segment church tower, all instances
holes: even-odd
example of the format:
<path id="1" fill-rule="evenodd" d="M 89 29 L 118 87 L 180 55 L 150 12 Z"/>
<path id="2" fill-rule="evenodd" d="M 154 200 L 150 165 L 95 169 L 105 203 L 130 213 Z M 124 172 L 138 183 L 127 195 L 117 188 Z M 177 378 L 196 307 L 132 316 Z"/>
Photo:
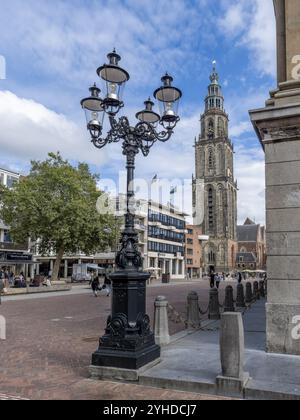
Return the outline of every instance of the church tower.
<path id="1" fill-rule="evenodd" d="M 204 244 L 203 258 L 206 272 L 214 271 L 228 273 L 234 269 L 237 250 L 237 184 L 234 178 L 234 167 L 233 160 L 234 148 L 228 134 L 228 128 L 229 118 L 224 109 L 224 99 L 219 81 L 219 76 L 214 65 L 210 79 L 211 83 L 208 88 L 208 94 L 205 99 L 205 111 L 201 118 L 201 132 L 195 145 L 196 157 L 196 177 L 193 181 L 194 185 L 194 205 L 199 223 L 199 215 L 202 214 L 201 221 L 203 234 L 209 236 L 209 241 Z M 197 185 L 202 185 L 203 189 L 202 194 L 196 193 Z"/>

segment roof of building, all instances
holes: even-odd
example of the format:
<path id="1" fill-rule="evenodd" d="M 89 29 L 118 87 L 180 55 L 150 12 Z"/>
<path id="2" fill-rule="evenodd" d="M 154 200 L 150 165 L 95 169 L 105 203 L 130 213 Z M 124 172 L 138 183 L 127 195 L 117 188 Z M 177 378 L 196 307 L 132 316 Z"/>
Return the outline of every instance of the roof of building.
<path id="1" fill-rule="evenodd" d="M 256 223 L 249 218 L 248 217 L 245 221 L 244 225 L 256 225 Z"/>
<path id="2" fill-rule="evenodd" d="M 237 226 L 237 234 L 238 242 L 257 242 L 258 236 L 258 232 L 260 228 L 260 225 L 251 225 L 253 224 L 249 225 Z"/>
<path id="3" fill-rule="evenodd" d="M 256 255 L 255 257 L 254 253 L 248 252 L 250 253 L 238 253 L 236 256 L 236 261 L 239 262 L 240 262 L 240 258 L 243 257 L 243 262 L 246 263 L 255 263 L 257 262 Z"/>
<path id="4" fill-rule="evenodd" d="M 21 174 L 17 172 L 9 169 L 8 168 L 0 167 L 0 171 L 2 171 L 12 174 L 16 175 L 20 175 Z"/>

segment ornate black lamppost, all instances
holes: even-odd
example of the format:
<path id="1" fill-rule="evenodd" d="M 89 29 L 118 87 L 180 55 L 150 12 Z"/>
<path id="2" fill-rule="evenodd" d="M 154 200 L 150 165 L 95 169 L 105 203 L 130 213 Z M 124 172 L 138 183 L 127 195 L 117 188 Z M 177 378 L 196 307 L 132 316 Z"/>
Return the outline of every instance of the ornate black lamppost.
<path id="1" fill-rule="evenodd" d="M 160 357 L 160 349 L 155 343 L 153 334 L 150 328 L 150 319 L 146 312 L 146 283 L 151 274 L 142 271 L 142 257 L 138 247 L 138 234 L 135 228 L 135 217 L 132 208 L 132 201 L 134 197 L 134 179 L 135 157 L 141 151 L 146 157 L 156 141 L 167 142 L 171 137 L 174 129 L 179 120 L 178 111 L 178 104 L 182 94 L 180 90 L 172 86 L 173 78 L 166 74 L 162 79 L 163 85 L 153 93 L 160 105 L 161 116 L 153 111 L 154 104 L 150 99 L 145 102 L 145 109 L 135 115 L 139 122 L 135 126 L 131 126 L 127 117 L 122 117 L 117 121 L 116 116 L 124 105 L 122 98 L 123 89 L 130 77 L 128 73 L 119 66 L 120 56 L 114 51 L 108 55 L 109 64 L 105 64 L 96 71 L 105 84 L 106 94 L 105 99 L 100 98 L 100 89 L 95 85 L 90 88 L 91 96 L 80 102 L 86 113 L 88 129 L 91 135 L 94 146 L 101 149 L 108 144 L 122 141 L 123 153 L 127 159 L 127 212 L 125 218 L 125 228 L 122 234 L 121 246 L 116 258 L 117 271 L 110 276 L 113 284 L 112 313 L 108 319 L 105 334 L 100 340 L 99 349 L 92 356 L 92 366 L 113 367 L 136 370 L 155 360 Z M 110 130 L 105 138 L 102 138 L 103 124 L 105 114 L 109 117 Z M 163 127 L 160 132 L 157 128 L 159 124 Z"/>

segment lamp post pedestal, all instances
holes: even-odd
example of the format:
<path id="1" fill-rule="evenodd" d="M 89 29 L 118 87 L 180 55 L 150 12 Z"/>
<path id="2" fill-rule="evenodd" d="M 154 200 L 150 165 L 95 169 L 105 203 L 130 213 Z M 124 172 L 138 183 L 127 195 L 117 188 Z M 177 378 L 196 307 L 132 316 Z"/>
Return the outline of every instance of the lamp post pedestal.
<path id="1" fill-rule="evenodd" d="M 108 319 L 105 334 L 100 340 L 100 344 L 99 349 L 92 355 L 92 365 L 103 367 L 133 370 L 137 370 L 160 358 L 160 347 L 155 344 L 154 335 L 150 328 L 150 319 L 146 312 L 146 283 L 151 274 L 137 271 L 128 271 L 124 270 L 115 273 L 110 276 L 113 286 L 112 314 Z"/>

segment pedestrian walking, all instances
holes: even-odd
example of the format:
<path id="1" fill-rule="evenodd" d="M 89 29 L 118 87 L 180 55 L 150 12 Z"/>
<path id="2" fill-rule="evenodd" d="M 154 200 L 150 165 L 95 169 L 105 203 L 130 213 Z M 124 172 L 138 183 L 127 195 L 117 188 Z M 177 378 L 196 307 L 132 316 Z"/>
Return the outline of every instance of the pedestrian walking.
<path id="1" fill-rule="evenodd" d="M 241 284 L 243 279 L 242 275 L 239 271 L 238 276 L 238 283 Z"/>
<path id="2" fill-rule="evenodd" d="M 215 286 L 215 273 L 213 272 L 211 272 L 210 279 L 210 287 L 213 289 Z"/>
<path id="3" fill-rule="evenodd" d="M 99 279 L 100 278 L 97 277 L 93 278 L 91 285 L 93 292 L 93 293 L 95 297 L 98 297 L 99 285 Z"/>
<path id="4" fill-rule="evenodd" d="M 4 295 L 5 283 L 4 285 L 4 281 L 1 277 L 0 280 L 0 304 L 2 303 L 1 301 L 1 297 L 3 293 Z"/>
<path id="5" fill-rule="evenodd" d="M 107 292 L 107 296 L 108 298 L 111 294 L 111 281 L 109 277 L 105 274 L 105 278 L 104 285 Z"/>
<path id="6" fill-rule="evenodd" d="M 219 289 L 221 280 L 221 275 L 218 273 L 217 273 L 215 278 L 216 284 L 216 288 Z"/>

